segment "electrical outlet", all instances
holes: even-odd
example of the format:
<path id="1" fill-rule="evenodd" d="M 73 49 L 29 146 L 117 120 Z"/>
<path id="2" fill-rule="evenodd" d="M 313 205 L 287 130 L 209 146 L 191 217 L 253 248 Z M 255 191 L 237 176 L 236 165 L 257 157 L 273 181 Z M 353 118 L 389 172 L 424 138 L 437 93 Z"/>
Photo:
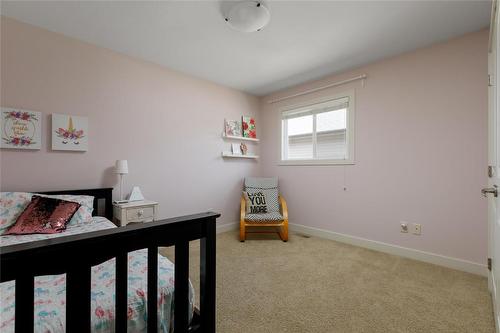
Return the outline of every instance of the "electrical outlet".
<path id="1" fill-rule="evenodd" d="M 421 224 L 417 224 L 415 223 L 411 226 L 413 227 L 412 232 L 415 235 L 421 235 Z"/>
<path id="2" fill-rule="evenodd" d="M 401 233 L 408 233 L 408 224 L 406 222 L 402 222 L 400 226 L 400 229 Z"/>

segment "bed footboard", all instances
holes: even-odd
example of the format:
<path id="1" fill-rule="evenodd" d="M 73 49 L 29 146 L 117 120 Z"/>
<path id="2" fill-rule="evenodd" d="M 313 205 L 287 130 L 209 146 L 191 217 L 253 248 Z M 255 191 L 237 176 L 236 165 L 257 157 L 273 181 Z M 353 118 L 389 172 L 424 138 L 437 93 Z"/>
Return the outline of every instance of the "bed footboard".
<path id="1" fill-rule="evenodd" d="M 174 327 L 175 333 L 192 332 L 215 333 L 215 256 L 216 240 L 215 223 L 220 214 L 214 213 L 203 213 L 147 223 L 68 236 L 2 247 L 0 255 L 0 282 L 15 280 L 15 332 L 34 332 L 34 277 L 42 275 L 53 275 L 66 273 L 66 332 L 90 332 L 91 322 L 90 291 L 91 267 L 102 263 L 112 258 L 116 258 L 116 283 L 115 318 L 116 332 L 127 332 L 127 256 L 129 252 L 141 249 L 148 248 L 148 295 L 157 295 L 158 271 L 158 247 L 167 246 L 175 246 L 175 292 Z M 189 305 L 188 301 L 189 283 L 189 241 L 201 239 L 200 272 L 200 309 L 195 314 L 195 319 L 189 324 Z M 157 297 L 147 297 L 148 332 L 157 332 Z"/>

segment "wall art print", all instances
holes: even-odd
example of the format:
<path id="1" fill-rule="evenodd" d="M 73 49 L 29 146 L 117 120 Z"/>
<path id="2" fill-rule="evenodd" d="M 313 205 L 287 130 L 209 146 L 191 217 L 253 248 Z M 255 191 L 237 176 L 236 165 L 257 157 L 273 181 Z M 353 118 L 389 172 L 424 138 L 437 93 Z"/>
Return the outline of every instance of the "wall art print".
<path id="1" fill-rule="evenodd" d="M 244 116 L 243 115 L 242 120 L 243 137 L 250 138 L 256 138 L 256 134 L 255 119 L 252 117 L 248 116 Z"/>
<path id="2" fill-rule="evenodd" d="M 41 149 L 42 116 L 41 112 L 2 107 L 1 112 L 0 127 L 1 137 L 0 148 L 21 149 Z"/>
<path id="3" fill-rule="evenodd" d="M 241 123 L 240 121 L 236 120 L 227 120 L 226 118 L 225 123 L 225 132 L 226 136 L 233 136 L 240 137 L 242 136 Z"/>
<path id="4" fill-rule="evenodd" d="M 52 114 L 52 150 L 81 151 L 88 151 L 88 118 L 70 115 Z"/>

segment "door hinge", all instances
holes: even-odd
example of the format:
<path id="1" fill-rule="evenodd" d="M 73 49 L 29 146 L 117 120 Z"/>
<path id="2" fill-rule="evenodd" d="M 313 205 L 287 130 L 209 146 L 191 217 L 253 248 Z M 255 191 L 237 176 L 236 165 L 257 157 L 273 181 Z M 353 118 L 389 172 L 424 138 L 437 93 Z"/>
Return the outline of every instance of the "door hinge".
<path id="1" fill-rule="evenodd" d="M 492 258 L 488 258 L 487 261 L 488 270 L 491 271 L 492 269 Z"/>
<path id="2" fill-rule="evenodd" d="M 488 177 L 491 178 L 494 176 L 494 170 L 493 166 L 488 166 Z"/>
<path id="3" fill-rule="evenodd" d="M 488 75 L 488 86 L 492 86 L 494 85 L 493 82 L 493 75 L 489 74 Z"/>

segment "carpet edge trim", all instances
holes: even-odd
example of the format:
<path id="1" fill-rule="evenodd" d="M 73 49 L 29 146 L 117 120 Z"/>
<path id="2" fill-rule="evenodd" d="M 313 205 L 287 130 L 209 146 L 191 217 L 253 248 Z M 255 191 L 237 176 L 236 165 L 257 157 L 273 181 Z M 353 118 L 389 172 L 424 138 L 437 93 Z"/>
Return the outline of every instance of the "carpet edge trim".
<path id="1" fill-rule="evenodd" d="M 499 333 L 500 331 L 500 321 L 499 308 L 498 310 L 499 305 L 498 303 L 500 300 L 496 299 L 497 291 L 497 287 L 495 281 L 495 277 L 496 279 L 493 269 L 491 272 L 491 286 L 490 293 L 492 298 L 493 312 L 495 324 L 495 328 L 496 330 L 495 332 Z"/>

